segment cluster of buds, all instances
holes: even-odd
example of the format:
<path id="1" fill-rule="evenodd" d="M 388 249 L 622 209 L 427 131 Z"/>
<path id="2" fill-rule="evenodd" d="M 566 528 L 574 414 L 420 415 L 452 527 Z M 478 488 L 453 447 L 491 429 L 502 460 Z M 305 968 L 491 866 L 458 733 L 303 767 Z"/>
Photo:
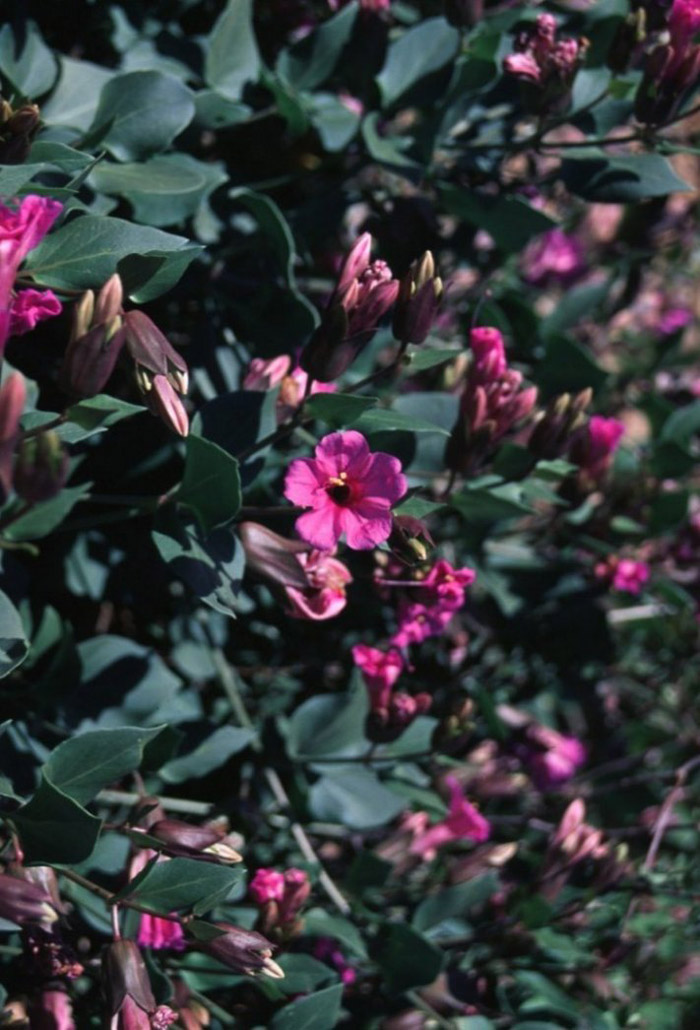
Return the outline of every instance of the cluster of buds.
<path id="1" fill-rule="evenodd" d="M 523 388 L 523 376 L 507 366 L 503 337 L 496 328 L 480 327 L 471 330 L 470 341 L 473 358 L 468 370 L 458 416 L 445 450 L 445 464 L 454 473 L 465 474 L 475 469 L 485 456 L 502 437 L 531 414 L 537 398 L 536 387 Z"/>
<path id="2" fill-rule="evenodd" d="M 631 63 L 635 61 L 649 34 L 664 29 L 666 25 L 668 10 L 672 5 L 672 0 L 661 2 L 654 0 L 632 0 L 629 13 L 619 24 L 607 54 L 607 64 L 614 72 L 624 72 Z"/>
<path id="3" fill-rule="evenodd" d="M 114 1030 L 165 1030 L 177 1019 L 177 1015 L 169 1006 L 157 1004 L 153 994 L 147 970 L 137 944 L 130 940 L 115 940 L 105 948 L 102 958 L 102 970 L 103 990 Z"/>
<path id="4" fill-rule="evenodd" d="M 556 19 L 551 14 L 539 14 L 533 26 L 520 32 L 516 39 L 514 53 L 506 56 L 503 62 L 504 71 L 520 80 L 523 85 L 523 96 L 526 106 L 536 114 L 554 114 L 566 109 L 570 102 L 571 90 L 575 76 L 584 59 L 588 44 L 586 40 L 569 38 L 556 39 L 557 27 Z"/>
<path id="5" fill-rule="evenodd" d="M 0 99 L 0 164 L 22 164 L 27 158 L 31 144 L 40 126 L 40 112 L 38 105 L 26 103 L 15 109 L 6 99 Z"/>
<path id="6" fill-rule="evenodd" d="M 279 355 L 271 359 L 255 358 L 251 361 L 248 371 L 242 383 L 243 389 L 265 392 L 279 387 L 276 405 L 276 416 L 278 424 L 284 422 L 296 412 L 307 396 L 319 393 L 335 392 L 336 388 L 335 384 L 310 381 L 306 372 L 297 364 L 293 366 L 290 355 Z"/>
<path id="7" fill-rule="evenodd" d="M 421 258 L 413 262 L 406 274 L 400 282 L 393 319 L 393 332 L 395 337 L 404 347 L 410 343 L 420 344 L 425 341 L 436 317 L 443 294 L 443 282 L 436 272 L 435 262 L 431 251 L 426 251 Z"/>
<path id="8" fill-rule="evenodd" d="M 663 125 L 674 117 L 700 78 L 700 47 L 693 44 L 693 37 L 700 27 L 700 4 L 695 0 L 674 0 L 668 20 L 669 41 L 655 47 L 647 56 L 642 80 L 635 98 L 635 116 L 639 122 L 654 126 Z"/>
<path id="9" fill-rule="evenodd" d="M 73 307 L 71 333 L 59 377 L 60 384 L 67 392 L 81 398 L 93 396 L 101 392 L 112 373 L 124 343 L 126 335 L 123 320 L 123 289 L 120 277 L 115 273 L 103 286 L 96 297 L 92 290 L 86 291 Z"/>
<path id="10" fill-rule="evenodd" d="M 172 857 L 184 857 L 225 864 L 237 863 L 244 860 L 234 845 L 239 844 L 237 835 L 228 834 L 222 829 L 214 825 L 196 826 L 179 820 L 161 818 L 151 823 L 147 831 L 149 847 L 157 840 L 160 852 Z M 137 838 L 131 837 L 137 843 Z"/>
<path id="11" fill-rule="evenodd" d="M 574 395 L 564 393 L 551 400 L 545 409 L 535 416 L 535 423 L 528 440 L 528 448 L 536 458 L 550 460 L 563 456 L 568 452 L 574 440 L 585 429 L 586 423 L 585 412 L 592 399 L 592 390 L 588 388 Z"/>
<path id="12" fill-rule="evenodd" d="M 583 485 L 597 485 L 602 481 L 610 469 L 615 452 L 625 431 L 624 424 L 617 419 L 598 416 L 592 416 L 584 430 L 573 441 L 569 455 L 571 461 L 579 467 Z"/>
<path id="13" fill-rule="evenodd" d="M 602 832 L 585 821 L 586 809 L 583 800 L 579 798 L 573 801 L 567 808 L 548 846 L 541 886 L 542 895 L 548 900 L 555 899 L 582 862 L 591 862 L 593 884 L 601 890 L 617 881 L 625 871 L 624 865 L 604 839 Z"/>
<path id="14" fill-rule="evenodd" d="M 372 236 L 365 232 L 356 242 L 342 266 L 337 284 L 319 325 L 301 355 L 300 366 L 313 379 L 323 382 L 330 382 L 345 372 L 376 332 L 379 322 L 395 302 L 399 289 L 399 282 L 392 277 L 391 268 L 382 260 L 370 261 Z"/>
<path id="15" fill-rule="evenodd" d="M 159 329 L 145 313 L 132 309 L 124 314 L 126 347 L 135 363 L 137 384 L 150 410 L 179 435 L 187 436 L 189 429 L 189 419 L 180 397 L 186 395 L 188 387 L 188 368 L 186 363 Z"/>
<path id="16" fill-rule="evenodd" d="M 640 594 L 650 578 L 651 572 L 648 562 L 611 555 L 603 561 L 597 562 L 594 568 L 594 574 L 597 579 L 605 583 L 611 584 L 616 591 L 636 596 Z"/>
<path id="17" fill-rule="evenodd" d="M 432 703 L 431 694 L 422 692 L 414 696 L 402 691 L 394 691 L 394 686 L 405 667 L 404 658 L 398 650 L 392 648 L 388 652 L 359 643 L 352 648 L 353 661 L 360 671 L 367 690 L 370 704 L 367 726 L 367 737 L 376 742 L 388 742 L 395 739 L 420 715 L 428 711 Z"/>
<path id="18" fill-rule="evenodd" d="M 310 895 L 311 887 L 306 871 L 290 867 L 283 874 L 271 868 L 259 868 L 255 874 L 249 886 L 249 892 L 252 898 L 261 908 L 257 925 L 262 932 L 270 935 L 277 939 L 288 939 L 301 933 L 303 924 L 298 915 Z"/>
<path id="19" fill-rule="evenodd" d="M 346 606 L 346 588 L 353 578 L 345 565 L 329 553 L 310 548 L 306 543 L 287 539 L 257 523 L 247 522 L 240 525 L 240 538 L 246 554 L 247 566 L 269 583 L 289 614 L 295 617 L 319 622 L 337 616 Z"/>
<path id="20" fill-rule="evenodd" d="M 255 931 L 246 929 L 227 923 L 215 923 L 218 934 L 206 940 L 198 940 L 198 947 L 211 957 L 237 972 L 247 975 L 265 975 L 275 979 L 284 979 L 284 972 L 273 959 L 274 945 L 261 934 Z"/>

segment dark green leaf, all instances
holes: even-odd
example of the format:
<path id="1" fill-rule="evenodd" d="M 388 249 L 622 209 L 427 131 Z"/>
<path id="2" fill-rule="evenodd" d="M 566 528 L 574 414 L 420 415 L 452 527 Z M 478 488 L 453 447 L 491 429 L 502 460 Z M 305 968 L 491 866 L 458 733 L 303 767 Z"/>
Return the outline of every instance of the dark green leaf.
<path id="1" fill-rule="evenodd" d="M 337 984 L 293 1001 L 275 1014 L 270 1023 L 271 1030 L 333 1030 L 338 1024 L 343 988 L 343 984 Z"/>
<path id="2" fill-rule="evenodd" d="M 473 909 L 484 904 L 499 887 L 499 878 L 496 872 L 490 871 L 463 883 L 444 889 L 422 901 L 414 912 L 412 923 L 413 928 L 420 932 L 426 932 L 438 926 L 444 921 L 469 914 Z"/>
<path id="3" fill-rule="evenodd" d="M 190 433 L 187 439 L 186 456 L 184 475 L 176 500 L 193 511 L 198 519 L 203 531 L 207 535 L 215 528 L 229 523 L 238 512 L 241 502 L 241 487 L 237 460 L 212 441 Z"/>
<path id="4" fill-rule="evenodd" d="M 242 869 L 188 858 L 174 858 L 167 861 L 154 863 L 134 888 L 130 883 L 120 892 L 119 898 L 132 900 L 154 911 L 162 913 L 194 908 L 196 915 L 225 900 L 232 890 L 241 881 Z"/>
<path id="5" fill-rule="evenodd" d="M 366 434 L 383 431 L 402 431 L 418 433 L 434 433 L 449 436 L 449 431 L 436 423 L 430 422 L 396 410 L 381 408 L 375 408 L 365 412 L 352 423 L 352 428 Z"/>
<path id="6" fill-rule="evenodd" d="M 582 320 L 590 321 L 610 291 L 610 282 L 605 282 L 589 285 L 584 285 L 566 292 L 557 304 L 554 310 L 541 324 L 542 335 L 546 339 L 559 334 L 575 326 Z"/>
<path id="7" fill-rule="evenodd" d="M 609 376 L 596 362 L 590 352 L 582 345 L 565 336 L 553 336 L 548 340 L 544 358 L 536 367 L 534 373 L 537 382 L 549 396 L 559 393 L 578 391 L 590 386 L 597 392 L 606 381 Z"/>
<path id="8" fill-rule="evenodd" d="M 367 410 L 373 407 L 377 402 L 376 398 L 355 396 L 351 394 L 335 393 L 318 393 L 308 398 L 305 404 L 305 411 L 334 428 L 341 428 L 355 421 Z"/>
<path id="9" fill-rule="evenodd" d="M 383 928 L 376 945 L 375 958 L 382 969 L 390 992 L 399 994 L 407 990 L 432 983 L 442 968 L 442 952 L 405 923 L 396 923 Z"/>
<path id="10" fill-rule="evenodd" d="M 158 71 L 135 71 L 115 76 L 103 85 L 98 106 L 87 136 L 97 141 L 121 161 L 137 161 L 163 150 L 187 127 L 195 113 L 194 102 L 190 90 L 177 79 Z"/>
<path id="11" fill-rule="evenodd" d="M 353 954 L 361 958 L 367 958 L 367 950 L 361 934 L 354 924 L 347 919 L 327 912 L 321 908 L 312 908 L 304 913 L 304 933 L 312 936 L 327 937 L 332 937 L 340 943 Z"/>
<path id="12" fill-rule="evenodd" d="M 598 159 L 581 158 L 563 160 L 559 173 L 569 189 L 585 199 L 596 202 L 617 203 L 635 202 L 645 198 L 660 196 L 691 190 L 690 186 L 677 176 L 669 162 L 660 155 L 651 153 L 626 156 L 602 157 Z"/>
<path id="13" fill-rule="evenodd" d="M 358 4 L 354 0 L 291 47 L 281 52 L 276 65 L 277 72 L 297 90 L 313 90 L 327 79 L 332 72 L 344 47 L 350 38 L 358 12 Z"/>
<path id="14" fill-rule="evenodd" d="M 66 425 L 58 430 L 63 440 L 72 443 L 76 443 L 97 433 L 103 432 L 109 427 L 124 419 L 143 412 L 144 408 L 105 394 L 100 394 L 81 401 L 69 408 L 66 413 Z"/>
<path id="15" fill-rule="evenodd" d="M 25 515 L 15 521 L 5 531 L 5 536 L 16 541 L 29 541 L 43 538 L 63 522 L 78 501 L 88 493 L 91 487 L 91 483 L 84 483 L 77 487 L 65 488 L 54 498 L 37 504 Z"/>
<path id="16" fill-rule="evenodd" d="M 416 169 L 420 167 L 416 161 L 407 156 L 404 152 L 412 146 L 413 142 L 409 137 L 401 136 L 386 136 L 382 135 L 379 113 L 375 111 L 369 113 L 363 120 L 361 128 L 363 139 L 372 158 L 380 163 L 401 168 Z"/>
<path id="17" fill-rule="evenodd" d="M 354 688 L 345 695 L 320 695 L 310 698 L 295 710 L 286 728 L 287 744 L 290 757 L 319 760 L 325 757 L 347 757 L 362 754 L 370 747 L 363 731 L 369 707 L 367 689 L 356 678 Z"/>
<path id="18" fill-rule="evenodd" d="M 521 198 L 509 196 L 495 197 L 451 186 L 441 189 L 441 197 L 447 211 L 467 220 L 470 224 L 489 233 L 498 247 L 509 253 L 519 251 L 534 237 L 556 226 L 556 222 Z"/>
<path id="19" fill-rule="evenodd" d="M 17 827 L 27 864 L 75 864 L 86 860 L 93 851 L 100 832 L 101 820 L 87 812 L 81 805 L 55 787 L 44 776 L 33 798 L 13 815 L 12 820 Z"/>
<path id="20" fill-rule="evenodd" d="M 8 675 L 24 661 L 29 651 L 29 642 L 27 641 L 22 621 L 16 609 L 6 594 L 0 591 L 0 678 Z"/>
<path id="21" fill-rule="evenodd" d="M 440 69 L 453 59 L 457 52 L 460 40 L 459 32 L 442 17 L 425 19 L 402 35 L 396 42 L 390 45 L 384 66 L 377 80 L 382 97 L 383 106 L 389 106 L 423 77 Z"/>
<path id="22" fill-rule="evenodd" d="M 340 823 L 354 829 L 365 829 L 385 825 L 398 815 L 405 807 L 405 800 L 386 788 L 374 773 L 362 767 L 348 765 L 336 768 L 322 776 L 312 788 L 309 795 L 310 808 L 316 818 Z"/>
<path id="23" fill-rule="evenodd" d="M 223 726 L 213 731 L 195 750 L 188 754 L 172 759 L 159 772 L 160 777 L 168 783 L 182 783 L 188 780 L 204 776 L 225 764 L 231 756 L 243 750 L 255 737 L 254 731 L 239 727 Z"/>
<path id="24" fill-rule="evenodd" d="M 61 55 L 59 59 L 60 69 L 60 79 L 49 99 L 41 108 L 42 119 L 50 126 L 65 126 L 85 132 L 93 121 L 102 88 L 115 74 L 112 70 L 89 62 Z"/>
<path id="25" fill-rule="evenodd" d="M 44 767 L 44 776 L 66 795 L 83 804 L 92 800 L 100 790 L 137 769 L 142 759 L 144 746 L 160 732 L 161 727 L 151 729 L 124 728 L 87 732 L 63 742 L 54 749 Z"/>
<path id="26" fill-rule="evenodd" d="M 230 0 L 213 26 L 209 37 L 205 61 L 205 80 L 207 84 L 228 99 L 235 101 L 239 100 L 245 83 L 257 80 L 260 68 L 260 57 L 253 29 L 253 0 Z"/>

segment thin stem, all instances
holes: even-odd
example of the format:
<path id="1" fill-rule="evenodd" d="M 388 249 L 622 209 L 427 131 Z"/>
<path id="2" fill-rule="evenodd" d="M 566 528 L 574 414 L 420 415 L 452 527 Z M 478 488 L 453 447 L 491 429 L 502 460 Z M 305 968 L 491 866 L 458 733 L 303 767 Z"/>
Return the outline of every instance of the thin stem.
<path id="1" fill-rule="evenodd" d="M 265 764 L 263 772 L 274 797 L 280 808 L 291 814 L 290 829 L 305 859 L 319 868 L 319 881 L 328 896 L 343 915 L 348 915 L 351 911 L 350 906 L 324 868 L 301 824 L 293 818 L 293 808 L 289 797 L 276 771 Z M 248 713 L 239 689 L 236 678 L 220 648 L 212 646 L 211 651 L 213 661 L 223 689 L 240 724 L 255 734 L 251 745 L 260 755 L 263 749 L 258 733 Z"/>
<path id="2" fill-rule="evenodd" d="M 47 422 L 23 432 L 21 435 L 23 440 L 29 439 L 59 427 L 64 424 L 68 416 L 64 413 L 57 416 L 53 419 Z"/>
<path id="3" fill-rule="evenodd" d="M 151 915 L 158 915 L 162 918 L 178 923 L 183 926 L 187 926 L 192 917 L 186 916 L 182 917 L 172 913 L 161 913 L 128 899 L 120 899 L 116 902 L 116 895 L 66 866 L 55 869 L 58 873 L 97 896 L 111 909 L 115 909 L 119 906 L 129 908 L 139 912 Z M 112 916 L 114 926 L 114 916 Z"/>
<path id="4" fill-rule="evenodd" d="M 164 797 L 159 796 L 158 801 L 162 808 L 168 811 L 178 812 L 200 816 L 206 816 L 210 814 L 214 806 L 210 803 L 187 799 Z M 109 805 L 136 805 L 143 801 L 143 794 L 116 790 L 101 790 L 97 796 L 97 802 Z"/>
<path id="5" fill-rule="evenodd" d="M 406 998 L 417 1008 L 430 1018 L 431 1022 L 446 1030 L 454 1030 L 454 1023 L 450 1020 L 444 1018 L 414 990 L 405 991 Z"/>

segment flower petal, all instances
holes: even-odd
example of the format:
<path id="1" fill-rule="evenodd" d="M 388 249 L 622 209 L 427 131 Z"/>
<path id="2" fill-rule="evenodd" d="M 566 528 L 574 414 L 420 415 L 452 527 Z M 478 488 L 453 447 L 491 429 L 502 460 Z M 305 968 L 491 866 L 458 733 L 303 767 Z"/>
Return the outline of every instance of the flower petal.
<path id="1" fill-rule="evenodd" d="M 295 523 L 296 530 L 301 538 L 319 550 L 332 550 L 337 543 L 342 531 L 337 514 L 339 510 L 332 502 L 328 501 L 324 506 L 300 516 Z"/>
<path id="2" fill-rule="evenodd" d="M 284 489 L 284 496 L 292 503 L 307 507 L 316 507 L 326 502 L 325 485 L 325 477 L 319 474 L 317 462 L 309 458 L 300 458 L 291 462 L 285 478 Z"/>

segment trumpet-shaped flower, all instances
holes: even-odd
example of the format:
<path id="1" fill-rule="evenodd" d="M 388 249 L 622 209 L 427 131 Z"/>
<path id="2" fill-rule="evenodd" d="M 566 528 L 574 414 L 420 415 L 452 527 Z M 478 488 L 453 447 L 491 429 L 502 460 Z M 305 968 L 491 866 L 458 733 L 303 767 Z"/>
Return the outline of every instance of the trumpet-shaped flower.
<path id="1" fill-rule="evenodd" d="M 417 834 L 410 845 L 410 852 L 426 860 L 433 859 L 438 848 L 450 842 L 466 839 L 482 842 L 488 839 L 491 831 L 490 824 L 464 796 L 458 780 L 451 775 L 444 779 L 450 793 L 450 802 L 448 815 L 442 820 Z"/>
<path id="2" fill-rule="evenodd" d="M 406 493 L 407 485 L 397 458 L 381 452 L 371 453 L 364 437 L 357 431 L 336 432 L 323 438 L 316 448 L 314 458 L 297 459 L 291 463 L 285 480 L 284 495 L 292 503 L 313 509 L 296 520 L 296 528 L 301 538 L 319 550 L 331 551 L 344 534 L 351 549 L 369 549 L 388 539 L 392 530 L 391 507 Z"/>

